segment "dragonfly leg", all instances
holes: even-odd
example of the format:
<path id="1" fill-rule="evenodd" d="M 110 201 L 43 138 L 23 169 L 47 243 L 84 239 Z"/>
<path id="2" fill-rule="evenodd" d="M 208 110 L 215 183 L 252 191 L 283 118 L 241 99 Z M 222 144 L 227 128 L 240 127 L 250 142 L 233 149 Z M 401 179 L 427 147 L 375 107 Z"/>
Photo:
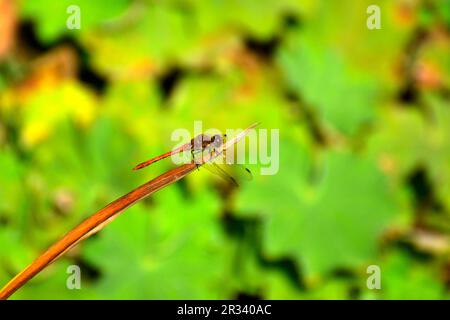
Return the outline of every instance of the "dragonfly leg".
<path id="1" fill-rule="evenodd" d="M 195 150 L 191 149 L 191 153 L 192 161 L 195 162 L 197 170 L 199 171 L 199 166 L 197 162 L 195 160 L 194 151 Z"/>

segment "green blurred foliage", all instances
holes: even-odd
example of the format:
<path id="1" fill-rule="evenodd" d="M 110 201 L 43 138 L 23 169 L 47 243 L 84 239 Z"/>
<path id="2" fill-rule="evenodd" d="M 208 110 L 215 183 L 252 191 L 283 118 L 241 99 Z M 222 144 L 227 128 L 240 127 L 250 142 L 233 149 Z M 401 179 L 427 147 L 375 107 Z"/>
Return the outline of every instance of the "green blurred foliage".
<path id="1" fill-rule="evenodd" d="M 130 170 L 136 163 L 172 148 L 171 133 L 179 127 L 193 131 L 194 121 L 201 120 L 204 128 L 243 128 L 260 120 L 260 128 L 279 129 L 279 171 L 274 175 L 259 175 L 262 164 L 250 165 L 255 179 L 236 188 L 201 170 L 132 207 L 96 235 L 77 246 L 15 294 L 15 299 L 203 299 L 252 297 L 274 299 L 449 299 L 450 269 L 450 2 L 437 0 L 375 1 L 381 8 L 381 31 L 366 28 L 367 8 L 374 1 L 276 0 L 64 1 L 18 1 L 15 10 L 0 12 L 0 31 L 4 45 L 0 48 L 0 285 L 4 284 L 62 235 L 101 207 L 172 166 L 170 161 L 160 162 L 139 173 Z M 81 266 L 82 290 L 67 290 L 67 267 L 74 264 Z M 68 30 L 66 8 L 74 3 L 81 8 L 81 30 Z M 366 285 L 368 265 L 381 267 L 381 290 L 370 290 Z M 262 151 L 271 152 L 269 141 Z"/>

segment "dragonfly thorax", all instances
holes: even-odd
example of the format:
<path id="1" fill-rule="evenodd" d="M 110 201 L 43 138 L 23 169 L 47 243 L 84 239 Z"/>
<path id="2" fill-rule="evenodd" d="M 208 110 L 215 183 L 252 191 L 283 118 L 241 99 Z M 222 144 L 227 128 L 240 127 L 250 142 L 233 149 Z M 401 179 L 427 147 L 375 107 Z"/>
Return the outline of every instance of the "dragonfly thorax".
<path id="1" fill-rule="evenodd" d="M 214 149 L 218 148 L 222 145 L 224 141 L 224 137 L 223 136 L 218 134 L 211 136 L 204 134 L 200 134 L 191 140 L 191 148 L 194 150 L 205 150 L 206 148 L 210 149 Z"/>

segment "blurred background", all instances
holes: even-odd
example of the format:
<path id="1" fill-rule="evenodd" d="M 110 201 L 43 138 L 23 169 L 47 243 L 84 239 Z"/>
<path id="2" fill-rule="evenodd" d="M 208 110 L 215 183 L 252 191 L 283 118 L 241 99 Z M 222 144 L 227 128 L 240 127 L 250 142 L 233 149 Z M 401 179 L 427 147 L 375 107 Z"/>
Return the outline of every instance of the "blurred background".
<path id="1" fill-rule="evenodd" d="M 255 179 L 236 188 L 201 170 L 132 207 L 97 234 L 76 247 L 16 293 L 14 299 L 220 299 L 239 298 L 288 299 L 442 299 L 450 298 L 450 3 L 446 0 L 351 1 L 241 0 L 92 1 L 0 0 L 0 286 L 5 284 L 63 234 L 114 199 L 174 166 L 168 159 L 139 172 L 130 171 L 135 164 L 172 148 L 171 133 L 178 128 L 193 130 L 194 120 L 202 120 L 204 128 L 243 128 L 260 120 L 261 128 L 280 129 L 280 167 L 277 175 L 259 176 L 258 165 L 250 166 Z M 367 7 L 373 3 L 381 8 L 381 30 L 367 29 Z M 81 290 L 67 290 L 68 265 L 81 267 Z M 366 284 L 370 264 L 381 267 L 381 290 L 370 290 Z M 66 28 L 69 5 L 80 7 L 80 30 Z"/>

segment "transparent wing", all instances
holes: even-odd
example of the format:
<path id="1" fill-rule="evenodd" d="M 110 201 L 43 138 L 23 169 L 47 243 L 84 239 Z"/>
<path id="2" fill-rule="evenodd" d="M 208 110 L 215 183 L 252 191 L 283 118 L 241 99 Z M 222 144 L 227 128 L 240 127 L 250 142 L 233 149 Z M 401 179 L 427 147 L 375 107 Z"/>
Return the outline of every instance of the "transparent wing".
<path id="1" fill-rule="evenodd" d="M 221 168 L 226 172 L 231 175 L 235 176 L 239 181 L 246 180 L 244 181 L 249 181 L 253 179 L 253 176 L 251 172 L 248 168 L 241 164 L 230 162 L 232 163 L 227 163 L 226 161 L 226 157 L 225 152 L 223 158 L 217 157 L 217 161 L 213 161 L 215 165 L 219 166 Z"/>
<path id="2" fill-rule="evenodd" d="M 234 165 L 229 164 L 225 164 L 212 162 L 207 162 L 203 167 L 212 173 L 221 177 L 237 186 L 238 186 L 241 181 L 245 180 L 247 181 L 252 179 L 252 175 L 249 169 L 241 165 L 233 164 Z"/>
<path id="3" fill-rule="evenodd" d="M 225 163 L 226 157 L 224 151 L 222 154 L 216 155 L 215 159 L 209 162 L 205 163 L 202 167 L 214 174 L 219 176 L 224 179 L 238 186 L 240 181 L 247 180 L 251 180 L 252 176 L 251 171 L 247 168 L 240 164 L 229 163 Z M 198 159 L 202 157 L 205 153 L 215 153 L 215 146 L 210 145 L 205 148 L 199 152 L 197 150 L 193 150 L 194 159 Z"/>

